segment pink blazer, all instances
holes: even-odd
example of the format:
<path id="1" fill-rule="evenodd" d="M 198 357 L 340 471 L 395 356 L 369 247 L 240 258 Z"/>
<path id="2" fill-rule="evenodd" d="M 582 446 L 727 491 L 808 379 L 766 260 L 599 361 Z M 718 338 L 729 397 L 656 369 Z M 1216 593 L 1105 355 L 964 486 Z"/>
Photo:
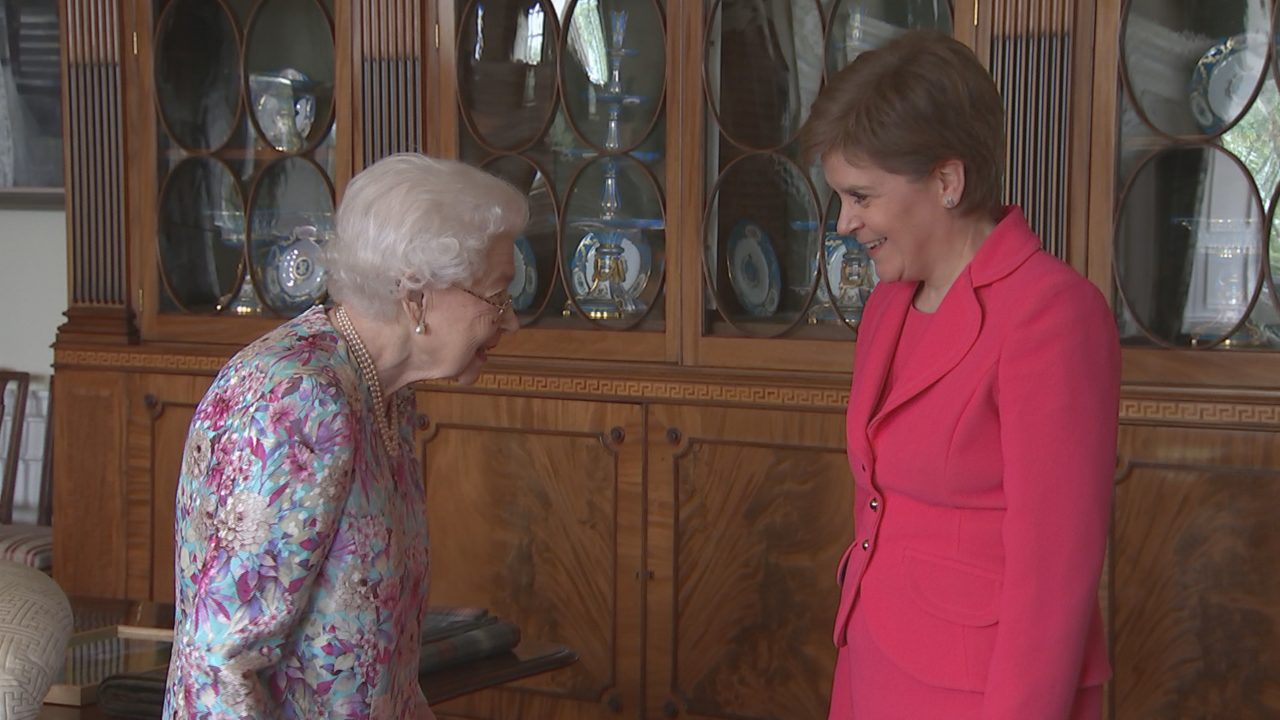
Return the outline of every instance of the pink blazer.
<path id="1" fill-rule="evenodd" d="M 867 303 L 859 336 L 847 419 L 848 453 L 855 484 L 855 537 L 837 572 L 843 586 L 833 639 L 840 646 L 855 603 L 880 646 L 900 667 L 930 686 L 984 692 L 984 718 L 1065 718 L 1078 688 L 1103 683 L 1111 674 L 1096 597 L 1109 526 L 1115 462 L 1119 384 L 1119 346 L 1112 313 L 1096 288 L 1065 264 L 1043 251 L 1018 208 L 1010 208 L 933 315 L 924 346 L 914 348 L 895 386 L 882 398 L 886 376 L 916 283 L 886 283 L 878 286 Z"/>

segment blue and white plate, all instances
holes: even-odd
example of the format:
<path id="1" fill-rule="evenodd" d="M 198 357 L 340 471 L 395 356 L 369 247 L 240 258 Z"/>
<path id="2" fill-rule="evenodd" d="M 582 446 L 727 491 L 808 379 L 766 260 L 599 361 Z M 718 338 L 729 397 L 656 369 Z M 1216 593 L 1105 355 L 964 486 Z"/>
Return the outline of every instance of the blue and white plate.
<path id="1" fill-rule="evenodd" d="M 536 259 L 533 249 L 526 237 L 521 235 L 514 241 L 514 275 L 508 288 L 508 292 L 512 299 L 513 306 L 516 311 L 525 311 L 530 308 L 534 300 L 538 286 L 538 277 Z"/>
<path id="2" fill-rule="evenodd" d="M 623 251 L 622 258 L 625 270 L 622 285 L 633 297 L 638 298 L 647 285 L 652 268 L 652 252 L 646 241 L 637 243 L 630 237 L 628 232 L 604 230 L 598 232 L 619 232 L 621 236 L 619 243 Z M 583 299 L 596 280 L 595 253 L 600 244 L 598 233 L 593 231 L 586 234 L 580 242 L 572 258 L 570 268 L 570 280 L 576 299 Z"/>
<path id="3" fill-rule="evenodd" d="M 1207 134 L 1216 134 L 1241 115 L 1266 69 L 1266 42 L 1250 42 L 1248 35 L 1237 35 L 1213 46 L 1197 62 L 1190 81 L 1189 96 L 1191 110 L 1202 131 Z"/>
<path id="4" fill-rule="evenodd" d="M 739 302 L 747 313 L 756 316 L 766 316 L 774 314 L 778 308 L 782 290 L 781 269 L 774 249 L 768 234 L 761 226 L 750 220 L 742 220 L 737 223 L 731 231 L 728 243 L 728 267 L 730 281 Z"/>
<path id="5" fill-rule="evenodd" d="M 318 232 L 313 226 L 300 226 L 295 228 L 288 244 L 280 248 L 275 260 L 278 288 L 286 303 L 290 304 L 315 302 L 322 296 L 325 288 L 325 272 L 320 260 L 321 251 Z"/>

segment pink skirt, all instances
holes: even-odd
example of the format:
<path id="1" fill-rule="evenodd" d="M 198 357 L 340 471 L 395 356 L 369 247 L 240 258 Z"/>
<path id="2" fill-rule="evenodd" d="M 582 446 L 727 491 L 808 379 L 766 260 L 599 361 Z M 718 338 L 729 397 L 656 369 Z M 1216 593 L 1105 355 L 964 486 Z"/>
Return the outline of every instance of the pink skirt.
<path id="1" fill-rule="evenodd" d="M 975 720 L 980 717 L 984 693 L 940 688 L 925 684 L 902 670 L 882 652 L 869 632 L 864 614 L 855 607 L 847 631 L 847 644 L 838 650 L 829 720 L 920 720 L 943 717 L 949 720 Z M 1102 713 L 1102 686 L 1080 688 L 1068 718 L 1072 720 L 1098 720 Z"/>

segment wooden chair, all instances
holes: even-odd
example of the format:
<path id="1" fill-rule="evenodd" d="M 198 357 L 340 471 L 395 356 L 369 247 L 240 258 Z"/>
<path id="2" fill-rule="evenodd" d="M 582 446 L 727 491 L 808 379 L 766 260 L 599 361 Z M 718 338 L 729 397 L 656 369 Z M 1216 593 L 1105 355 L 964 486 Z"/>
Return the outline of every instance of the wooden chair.
<path id="1" fill-rule="evenodd" d="M 3 417 L 5 391 L 11 383 L 14 387 L 12 420 L 9 435 L 3 442 L 6 450 L 3 474 L 0 478 L 0 560 L 10 560 L 31 566 L 49 573 L 52 567 L 52 495 L 51 490 L 52 390 L 51 386 L 43 449 L 43 460 L 36 523 L 13 523 L 13 511 L 20 458 L 22 432 L 24 428 L 30 377 L 26 372 L 0 371 L 0 417 Z"/>

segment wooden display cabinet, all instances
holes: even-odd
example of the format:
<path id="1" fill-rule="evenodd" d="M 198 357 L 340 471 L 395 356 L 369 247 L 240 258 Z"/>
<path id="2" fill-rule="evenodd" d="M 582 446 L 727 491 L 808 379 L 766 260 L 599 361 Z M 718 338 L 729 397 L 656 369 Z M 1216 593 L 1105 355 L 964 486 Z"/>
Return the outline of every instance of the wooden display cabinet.
<path id="1" fill-rule="evenodd" d="M 1159 319 L 1188 302 L 1179 275 L 1206 275 L 1202 265 L 1159 265 L 1161 234 L 1132 232 L 1171 224 L 1158 206 L 1129 200 L 1148 190 L 1143 153 L 1198 146 L 1243 178 L 1218 134 L 1172 134 L 1125 109 L 1147 97 L 1125 85 L 1126 17 L 1214 36 L 1275 31 L 1273 15 L 1205 2 L 1034 0 L 801 0 L 763 5 L 732 0 L 602 0 L 487 2 L 456 0 L 79 0 L 63 3 L 70 305 L 55 346 L 55 577 L 72 593 L 157 600 L 172 598 L 172 500 L 187 423 L 214 374 L 234 351 L 310 302 L 306 283 L 282 288 L 289 242 L 323 242 L 327 219 L 352 173 L 393 151 L 422 150 L 483 165 L 529 191 L 533 212 L 519 290 L 522 332 L 504 341 L 474 388 L 425 383 L 418 388 L 420 450 L 433 540 L 432 602 L 481 605 L 517 621 L 528 637 L 567 643 L 582 659 L 570 669 L 443 704 L 441 718 L 824 718 L 834 655 L 829 630 L 838 595 L 833 566 L 852 534 L 843 416 L 860 303 L 874 278 L 855 245 L 830 229 L 837 209 L 814 169 L 798 161 L 794 135 L 826 73 L 907 25 L 942 27 L 973 47 L 998 82 L 1008 107 L 1007 198 L 1022 205 L 1048 249 L 1082 271 L 1111 297 L 1126 338 L 1115 522 L 1102 599 L 1117 673 L 1108 689 L 1109 717 L 1274 715 L 1277 588 L 1265 566 L 1280 546 L 1268 514 L 1279 499 L 1277 343 L 1246 341 L 1235 326 L 1193 336 Z M 1274 188 L 1262 188 L 1252 209 L 1243 306 L 1228 293 L 1213 301 L 1265 330 L 1275 303 Z M 1272 71 L 1244 103 L 1268 104 Z M 1192 73 L 1198 53 L 1164 65 Z"/>
<path id="2" fill-rule="evenodd" d="M 1114 675 L 1107 691 L 1109 717 L 1267 717 L 1280 713 L 1280 665 L 1269 649 L 1280 643 L 1280 625 L 1272 620 L 1280 606 L 1280 586 L 1268 568 L 1280 547 L 1280 531 L 1268 518 L 1280 501 L 1280 379 L 1278 375 L 1280 244 L 1275 228 L 1277 149 L 1274 128 L 1276 3 L 1185 3 L 1135 0 L 1097 4 L 1087 272 L 1110 292 L 1125 349 L 1115 504 L 1106 594 Z"/>

